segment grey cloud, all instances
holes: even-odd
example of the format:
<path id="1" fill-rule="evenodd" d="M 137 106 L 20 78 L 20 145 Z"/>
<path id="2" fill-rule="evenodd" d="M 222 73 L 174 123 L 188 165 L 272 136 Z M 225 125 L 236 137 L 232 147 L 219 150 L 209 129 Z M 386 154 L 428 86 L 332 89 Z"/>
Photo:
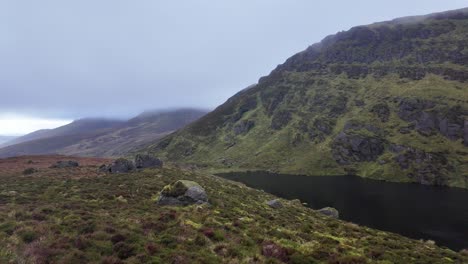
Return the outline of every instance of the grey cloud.
<path id="1" fill-rule="evenodd" d="M 360 24 L 365 24 L 401 16 L 422 14 L 463 7 L 466 1 L 442 1 L 436 0 L 414 1 L 305 1 L 264 0 L 224 1 L 156 1 L 152 0 L 126 1 L 122 0 L 38 1 L 7 0 L 0 3 L 0 112 L 9 112 L 67 118 L 76 118 L 86 116 L 126 116 L 148 109 L 165 108 L 183 106 L 213 108 L 241 89 L 255 82 L 288 57 L 329 34 Z"/>

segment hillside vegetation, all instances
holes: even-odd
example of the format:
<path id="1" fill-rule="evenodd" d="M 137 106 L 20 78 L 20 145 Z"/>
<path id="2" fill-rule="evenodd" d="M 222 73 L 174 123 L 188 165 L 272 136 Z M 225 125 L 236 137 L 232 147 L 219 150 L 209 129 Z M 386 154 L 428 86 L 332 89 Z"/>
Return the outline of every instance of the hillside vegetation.
<path id="1" fill-rule="evenodd" d="M 43 130 L 37 131 L 16 139 L 12 142 L 8 142 L 9 146 L 0 149 L 0 157 L 11 157 L 23 155 L 32 155 L 55 154 L 87 156 L 117 157 L 142 147 L 169 134 L 174 131 L 196 120 L 205 114 L 206 112 L 202 110 L 190 109 L 179 109 L 179 110 L 152 112 L 145 112 L 138 116 L 126 121 L 99 119 L 83 119 L 75 121 L 69 124 L 55 129 Z"/>
<path id="2" fill-rule="evenodd" d="M 53 169 L 48 166 L 67 157 L 36 157 L 0 160 L 0 263 L 338 263 L 342 264 L 353 263 L 467 263 L 468 255 L 437 246 L 432 242 L 412 240 L 395 234 L 375 230 L 331 218 L 305 207 L 298 201 L 280 200 L 284 207 L 273 209 L 265 202 L 277 198 L 269 194 L 213 176 L 174 167 L 141 171 L 128 174 L 107 174 L 97 173 L 99 164 L 107 161 L 102 159 L 76 159 L 81 165 L 75 168 Z M 163 187 L 175 181 L 185 179 L 197 181 L 207 192 L 209 204 L 184 206 L 159 206 L 156 201 Z M 37 168 L 37 172 L 23 176 L 22 171 L 29 167 Z"/>
<path id="3" fill-rule="evenodd" d="M 216 171 L 265 170 L 284 173 L 314 175 L 337 175 L 350 174 L 391 181 L 416 182 L 424 184 L 468 187 L 468 8 L 425 16 L 405 18 L 358 27 L 327 37 L 322 41 L 293 56 L 267 76 L 260 79 L 258 84 L 237 94 L 200 120 L 142 150 L 169 160 L 193 164 Z"/>

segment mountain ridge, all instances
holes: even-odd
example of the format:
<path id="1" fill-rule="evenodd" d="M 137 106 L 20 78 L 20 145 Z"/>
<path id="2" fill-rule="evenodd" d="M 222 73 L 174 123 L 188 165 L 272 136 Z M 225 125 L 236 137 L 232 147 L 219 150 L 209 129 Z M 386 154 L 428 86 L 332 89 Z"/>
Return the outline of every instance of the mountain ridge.
<path id="1" fill-rule="evenodd" d="M 181 130 L 142 150 L 173 161 L 195 164 L 204 167 L 211 167 L 216 171 L 255 170 L 267 170 L 286 173 L 316 175 L 356 174 L 365 177 L 393 181 L 416 182 L 424 184 L 468 187 L 467 165 L 468 127 L 468 44 L 468 8 L 419 17 L 410 23 L 408 18 L 358 27 L 326 37 L 322 42 L 292 56 L 266 76 L 261 78 L 255 87 L 240 92 L 198 121 Z"/>
<path id="2" fill-rule="evenodd" d="M 186 108 L 163 111 L 153 111 L 144 113 L 126 121 L 109 119 L 95 118 L 90 118 L 78 119 L 67 125 L 54 129 L 37 131 L 17 139 L 19 143 L 2 148 L 0 148 L 0 157 L 7 157 L 24 155 L 57 154 L 88 156 L 116 156 L 123 155 L 132 149 L 151 140 L 156 140 L 161 137 L 202 116 L 206 111 L 201 110 Z"/>

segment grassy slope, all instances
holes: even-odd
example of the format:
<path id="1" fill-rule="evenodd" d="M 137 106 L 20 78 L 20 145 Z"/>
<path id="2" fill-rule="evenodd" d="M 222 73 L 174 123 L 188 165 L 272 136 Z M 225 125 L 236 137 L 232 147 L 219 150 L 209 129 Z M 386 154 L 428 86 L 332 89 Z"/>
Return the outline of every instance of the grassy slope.
<path id="1" fill-rule="evenodd" d="M 299 202 L 282 200 L 286 207 L 276 210 L 268 207 L 264 202 L 276 197 L 217 177 L 176 168 L 170 168 L 118 175 L 94 175 L 97 167 L 90 166 L 77 169 L 41 169 L 39 173 L 29 176 L 21 176 L 18 171 L 0 175 L 0 262 L 27 263 L 84 263 L 182 263 L 280 263 L 280 259 L 267 257 L 262 254 L 263 245 L 274 243 L 282 254 L 281 258 L 291 263 L 465 263 L 468 257 L 431 244 L 325 217 L 303 206 Z M 156 205 L 155 200 L 160 190 L 167 184 L 180 179 L 195 180 L 207 190 L 211 206 L 163 207 Z"/>
<path id="2" fill-rule="evenodd" d="M 445 24 L 454 26 L 455 30 L 430 38 L 405 39 L 395 43 L 378 43 L 373 48 L 342 41 L 322 52 L 316 61 L 325 65 L 327 70 L 294 70 L 307 66 L 307 60 L 301 63 L 300 58 L 304 53 L 296 55 L 253 88 L 234 97 L 199 122 L 167 138 L 160 143 L 149 146 L 146 150 L 166 159 L 195 164 L 208 168 L 212 171 L 265 170 L 308 175 L 330 175 L 343 174 L 351 168 L 361 176 L 394 181 L 415 181 L 406 175 L 416 172 L 416 164 L 407 169 L 402 169 L 395 161 L 396 154 L 390 151 L 390 144 L 404 145 L 428 153 L 443 153 L 453 170 L 448 172 L 441 168 L 440 173 L 448 176 L 445 185 L 468 188 L 468 152 L 461 139 L 451 140 L 438 133 L 426 137 L 414 130 L 407 134 L 398 133 L 399 129 L 410 124 L 398 117 L 399 103 L 402 99 L 415 98 L 436 102 L 433 111 L 450 112 L 452 107 L 458 106 L 466 112 L 460 118 L 468 119 L 468 84 L 460 80 L 451 80 L 445 76 L 428 73 L 422 78 L 407 78 L 393 71 L 403 66 L 421 70 L 435 68 L 468 73 L 466 65 L 437 60 L 417 63 L 421 56 L 430 58 L 426 51 L 441 50 L 442 55 L 458 48 L 459 41 L 468 39 L 468 19 L 456 20 L 428 21 L 421 24 L 405 26 L 416 32 L 426 27 L 436 31 Z M 385 151 L 377 160 L 369 162 L 355 162 L 347 166 L 338 165 L 332 155 L 333 141 L 350 120 L 376 126 L 382 130 L 381 139 L 385 141 Z M 339 74 L 330 69 L 337 66 L 374 69 L 384 68 L 391 71 L 384 75 L 366 74 L 357 78 L 345 73 Z M 332 132 L 323 135 L 323 140 L 312 139 L 306 134 L 312 130 L 316 119 L 331 122 Z M 410 43 L 412 50 L 402 59 L 382 59 L 385 53 L 401 43 Z M 277 113 L 281 111 L 291 113 L 291 120 L 281 129 L 272 129 L 271 125 Z M 389 121 L 383 122 L 371 111 L 372 107 L 382 102 L 390 108 Z M 242 122 L 253 119 L 255 126 L 247 133 L 235 135 L 233 128 Z M 363 58 L 363 62 L 338 62 L 344 58 L 332 54 L 338 53 L 346 48 L 351 61 Z M 384 23 L 369 26 L 369 28 L 387 28 Z M 307 124 L 309 131 L 300 130 L 301 124 Z M 366 53 L 375 54 L 376 58 L 366 58 Z M 274 98 L 279 98 L 270 114 Z M 255 105 L 247 105 L 248 100 L 255 100 Z M 364 102 L 363 106 L 355 105 L 358 100 Z M 392 30 L 397 26 L 389 25 L 387 30 Z M 344 100 L 344 109 L 340 109 Z"/>

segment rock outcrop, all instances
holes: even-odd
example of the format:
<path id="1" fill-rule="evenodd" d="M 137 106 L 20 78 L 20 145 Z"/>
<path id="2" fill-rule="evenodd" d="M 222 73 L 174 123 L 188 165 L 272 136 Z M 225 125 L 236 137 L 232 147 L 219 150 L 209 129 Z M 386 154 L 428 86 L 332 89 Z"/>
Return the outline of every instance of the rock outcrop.
<path id="1" fill-rule="evenodd" d="M 283 206 L 283 205 L 280 200 L 276 199 L 272 200 L 266 202 L 269 207 L 270 205 L 270 207 L 275 209 L 282 208 Z"/>
<path id="2" fill-rule="evenodd" d="M 163 162 L 159 159 L 153 156 L 146 154 L 138 154 L 135 156 L 135 160 L 134 162 L 135 166 L 137 169 L 152 168 L 162 168 L 163 164 Z"/>
<path id="3" fill-rule="evenodd" d="M 448 184 L 449 178 L 449 173 L 454 171 L 454 167 L 449 162 L 443 153 L 437 152 L 426 152 L 411 147 L 399 145 L 391 145 L 389 149 L 397 155 L 393 158 L 402 170 L 407 171 L 412 168 L 407 174 L 408 177 L 419 183 L 427 185 L 439 185 L 443 186 Z"/>
<path id="4" fill-rule="evenodd" d="M 208 202 L 208 197 L 205 190 L 197 183 L 192 181 L 184 180 L 179 180 L 169 185 L 165 186 L 161 192 L 157 202 L 160 205 L 170 205 L 174 206 L 179 205 L 202 204 Z"/>
<path id="5" fill-rule="evenodd" d="M 104 165 L 100 167 L 100 171 L 104 172 L 115 173 L 127 173 L 131 172 L 135 170 L 135 166 L 133 162 L 129 160 L 122 158 L 120 158 L 116 160 L 111 164 L 107 166 L 105 165 Z"/>
<path id="6" fill-rule="evenodd" d="M 333 218 L 338 219 L 339 219 L 339 213 L 337 209 L 330 207 L 326 207 L 319 210 L 317 211 L 320 213 Z"/>
<path id="7" fill-rule="evenodd" d="M 342 164 L 348 164 L 355 162 L 375 161 L 384 151 L 385 147 L 385 141 L 379 135 L 379 129 L 371 125 L 366 125 L 352 122 L 348 122 L 345 126 L 344 130 L 334 139 L 332 146 L 332 154 L 337 163 Z"/>

